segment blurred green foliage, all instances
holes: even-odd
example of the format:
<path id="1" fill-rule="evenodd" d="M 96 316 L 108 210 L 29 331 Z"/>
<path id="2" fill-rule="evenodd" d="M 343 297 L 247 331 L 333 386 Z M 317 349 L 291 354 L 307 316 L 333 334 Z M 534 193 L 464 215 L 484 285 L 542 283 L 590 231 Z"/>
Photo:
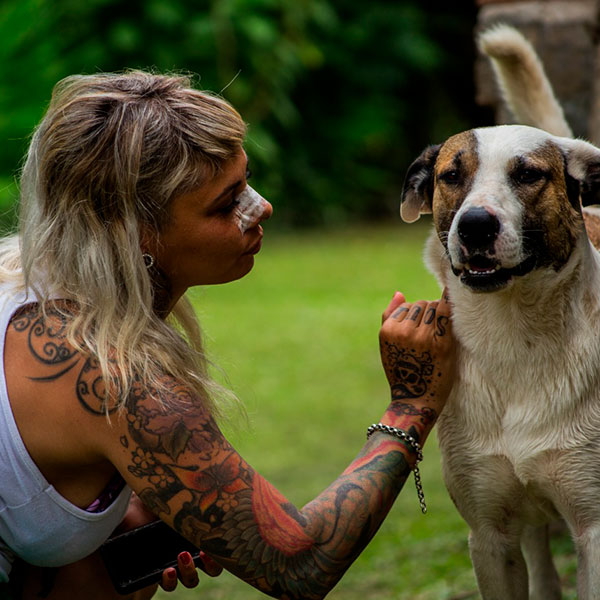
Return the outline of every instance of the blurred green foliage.
<path id="1" fill-rule="evenodd" d="M 276 205 L 279 221 L 293 225 L 317 224 L 359 217 L 381 217 L 396 211 L 405 168 L 427 143 L 439 141 L 449 134 L 476 124 L 472 84 L 474 1 L 461 3 L 401 0 L 169 0 L 1 0 L 0 13 L 0 214 L 10 210 L 17 190 L 12 182 L 26 148 L 29 134 L 42 115 L 55 82 L 68 74 L 143 68 L 165 71 L 183 71 L 197 73 L 199 87 L 220 92 L 238 108 L 250 126 L 247 147 L 258 189 Z"/>

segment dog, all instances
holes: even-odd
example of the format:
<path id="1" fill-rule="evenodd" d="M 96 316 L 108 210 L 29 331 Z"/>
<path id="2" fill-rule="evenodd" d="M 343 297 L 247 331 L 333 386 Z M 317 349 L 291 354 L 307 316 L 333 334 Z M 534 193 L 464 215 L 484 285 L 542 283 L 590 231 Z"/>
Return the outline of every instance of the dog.
<path id="1" fill-rule="evenodd" d="M 449 494 L 470 528 L 469 548 L 480 592 L 484 600 L 560 600 L 560 581 L 549 550 L 548 523 L 561 517 L 569 527 L 578 556 L 577 585 L 579 600 L 600 599 L 600 255 L 590 240 L 600 241 L 600 212 L 589 207 L 599 201 L 600 149 L 585 141 L 574 138 L 532 46 L 515 30 L 505 26 L 484 33 L 479 44 L 491 56 L 509 106 L 526 125 L 507 125 L 476 129 L 454 135 L 440 145 L 427 148 L 407 170 L 401 205 L 402 219 L 411 223 L 424 213 L 431 213 L 434 227 L 425 249 L 426 263 L 439 282 L 448 289 L 453 308 L 453 325 L 458 347 L 457 374 L 454 388 L 438 423 L 443 475 Z"/>

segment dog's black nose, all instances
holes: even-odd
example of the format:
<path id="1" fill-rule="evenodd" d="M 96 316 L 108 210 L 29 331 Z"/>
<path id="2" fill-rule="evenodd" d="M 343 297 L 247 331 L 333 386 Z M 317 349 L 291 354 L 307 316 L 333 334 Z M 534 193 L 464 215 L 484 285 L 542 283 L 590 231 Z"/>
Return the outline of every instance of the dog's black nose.
<path id="1" fill-rule="evenodd" d="M 460 218 L 458 225 L 458 235 L 461 242 L 466 246 L 470 248 L 484 248 L 490 246 L 495 240 L 500 230 L 500 223 L 496 216 L 492 214 L 483 207 L 472 207 L 465 212 Z"/>

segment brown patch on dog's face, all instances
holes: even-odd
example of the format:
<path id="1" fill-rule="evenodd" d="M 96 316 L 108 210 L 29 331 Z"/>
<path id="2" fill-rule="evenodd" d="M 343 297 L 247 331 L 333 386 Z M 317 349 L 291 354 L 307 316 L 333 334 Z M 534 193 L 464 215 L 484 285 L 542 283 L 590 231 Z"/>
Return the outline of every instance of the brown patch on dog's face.
<path id="1" fill-rule="evenodd" d="M 451 137 L 441 146 L 435 166 L 434 176 L 433 217 L 437 233 L 444 245 L 454 217 L 470 190 L 479 164 L 477 152 L 477 140 L 473 131 L 467 131 Z"/>
<path id="2" fill-rule="evenodd" d="M 571 255 L 583 227 L 583 223 L 580 209 L 578 184 L 567 173 L 564 155 L 555 143 L 549 141 L 530 153 L 514 157 L 508 164 L 508 173 L 515 196 L 523 208 L 523 245 L 527 251 L 536 255 L 536 268 L 551 267 L 557 270 L 563 266 Z"/>

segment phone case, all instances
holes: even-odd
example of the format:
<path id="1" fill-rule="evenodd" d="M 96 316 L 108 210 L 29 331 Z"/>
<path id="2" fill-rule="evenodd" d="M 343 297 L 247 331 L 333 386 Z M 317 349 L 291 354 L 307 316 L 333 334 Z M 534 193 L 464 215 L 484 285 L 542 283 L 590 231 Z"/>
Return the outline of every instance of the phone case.
<path id="1" fill-rule="evenodd" d="M 163 522 L 159 520 L 116 536 L 106 541 L 100 548 L 101 555 L 114 586 L 117 591 L 122 594 L 128 594 L 160 581 L 163 571 L 170 567 L 177 567 L 177 557 L 180 552 L 189 551 L 198 567 L 203 564 L 199 558 L 199 549 Z"/>

